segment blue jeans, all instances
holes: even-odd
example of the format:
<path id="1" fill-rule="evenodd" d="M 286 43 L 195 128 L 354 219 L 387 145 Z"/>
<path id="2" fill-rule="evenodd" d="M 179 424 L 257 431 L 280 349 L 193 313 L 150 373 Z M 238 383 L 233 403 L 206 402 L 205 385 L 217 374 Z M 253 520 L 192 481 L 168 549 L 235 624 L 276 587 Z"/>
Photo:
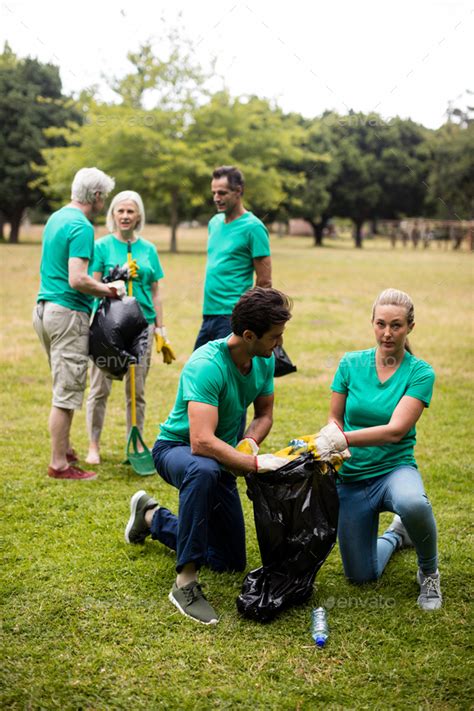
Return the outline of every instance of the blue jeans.
<path id="1" fill-rule="evenodd" d="M 437 529 L 431 506 L 424 489 L 419 470 L 410 466 L 403 466 L 396 469 L 389 474 L 351 483 L 339 480 L 337 488 L 340 503 L 338 527 L 338 539 L 345 575 L 351 582 L 362 583 L 375 580 L 380 577 L 392 554 L 399 547 L 400 539 L 394 532 L 386 531 L 382 536 L 378 536 L 379 514 L 384 511 L 390 511 L 399 515 L 415 547 L 420 568 L 426 574 L 437 571 Z"/>
<path id="2" fill-rule="evenodd" d="M 194 346 L 194 350 L 210 341 L 227 337 L 232 331 L 230 315 L 204 315 L 202 324 Z"/>
<path id="3" fill-rule="evenodd" d="M 219 463 L 213 459 L 192 454 L 189 446 L 158 439 L 153 447 L 153 457 L 157 471 L 165 481 L 179 489 L 179 513 L 178 517 L 162 506 L 154 514 L 151 526 L 151 537 L 177 552 L 176 571 L 180 572 L 185 564 L 193 562 L 199 570 L 204 563 L 217 572 L 243 570 L 246 564 L 244 519 L 235 477 L 227 471 L 221 469 Z"/>

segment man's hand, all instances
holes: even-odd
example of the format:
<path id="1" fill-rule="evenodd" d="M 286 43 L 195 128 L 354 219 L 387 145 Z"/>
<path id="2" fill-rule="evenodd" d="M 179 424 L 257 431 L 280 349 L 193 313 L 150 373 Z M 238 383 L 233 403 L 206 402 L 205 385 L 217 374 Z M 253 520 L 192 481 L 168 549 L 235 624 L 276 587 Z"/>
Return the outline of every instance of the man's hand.
<path id="1" fill-rule="evenodd" d="M 110 298 L 121 298 L 126 295 L 126 291 L 125 282 L 122 280 L 118 280 L 112 282 L 107 285 L 110 291 Z"/>
<path id="2" fill-rule="evenodd" d="M 256 456 L 257 472 L 263 473 L 277 470 L 281 468 L 291 460 L 285 457 L 279 457 L 273 454 L 264 454 Z"/>
<path id="3" fill-rule="evenodd" d="M 124 270 L 127 275 L 128 280 L 129 279 L 133 279 L 136 277 L 138 269 L 140 268 L 137 263 L 135 259 L 132 259 L 130 262 L 128 261 L 123 264 L 121 268 L 123 270 Z"/>
<path id="4" fill-rule="evenodd" d="M 236 445 L 235 449 L 240 452 L 247 454 L 256 456 L 259 451 L 259 446 L 255 440 L 251 437 L 245 437 Z"/>
<path id="5" fill-rule="evenodd" d="M 348 441 L 342 429 L 335 422 L 331 422 L 320 430 L 315 439 L 315 450 L 320 459 L 324 461 L 329 461 L 332 454 L 344 452 L 348 447 Z"/>
<path id="6" fill-rule="evenodd" d="M 155 327 L 155 336 L 156 350 L 158 354 L 161 353 L 165 364 L 171 364 L 173 360 L 177 360 L 175 354 L 170 342 L 168 341 L 167 336 L 166 329 L 163 325 L 162 327 Z"/>

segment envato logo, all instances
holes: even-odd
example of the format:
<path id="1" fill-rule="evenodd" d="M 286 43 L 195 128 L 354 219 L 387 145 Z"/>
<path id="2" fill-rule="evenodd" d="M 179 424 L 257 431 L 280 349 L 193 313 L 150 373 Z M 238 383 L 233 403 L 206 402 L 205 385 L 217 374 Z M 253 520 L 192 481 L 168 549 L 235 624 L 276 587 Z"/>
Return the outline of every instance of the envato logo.
<path id="1" fill-rule="evenodd" d="M 101 114 L 89 117 L 89 116 L 86 117 L 85 122 L 90 125 L 95 125 L 100 127 L 107 126 L 114 126 L 118 128 L 129 126 L 130 127 L 139 127 L 143 126 L 148 127 L 153 127 L 156 123 L 156 119 L 152 114 L 135 113 L 137 114 L 124 116 L 116 115 L 107 115 Z"/>
<path id="2" fill-rule="evenodd" d="M 146 354 L 136 359 L 127 355 L 117 355 L 119 356 L 112 355 L 104 356 L 100 355 L 95 358 L 94 361 L 98 368 L 108 370 L 112 372 L 125 371 L 128 369 L 129 365 L 135 364 L 136 365 L 144 365 L 149 368 L 151 360 L 151 354 Z"/>
<path id="3" fill-rule="evenodd" d="M 374 352 L 361 351 L 352 353 L 350 357 L 351 368 L 359 368 L 362 370 L 366 370 L 372 367 L 375 363 Z M 328 355 L 323 364 L 327 368 L 332 368 L 336 365 L 339 365 L 344 373 L 349 366 L 349 359 L 344 357 L 344 353 L 340 355 Z M 388 367 L 393 367 L 397 365 L 397 359 L 393 356 L 388 356 L 384 358 L 384 364 Z"/>
<path id="4" fill-rule="evenodd" d="M 366 609 L 376 609 L 393 608 L 395 605 L 395 599 L 390 597 L 385 597 L 379 594 L 378 596 L 366 598 L 361 598 L 353 596 L 345 597 L 339 597 L 331 596 L 322 601 L 322 606 L 329 610 L 336 608 L 339 609 L 353 608 Z"/>
<path id="5" fill-rule="evenodd" d="M 353 128 L 361 126 L 366 126 L 374 128 L 389 126 L 394 123 L 395 118 L 384 119 L 377 115 L 369 115 L 349 114 L 344 116 L 340 116 L 336 114 L 329 114 L 321 118 L 322 122 L 330 126 L 339 125 L 339 126 Z"/>

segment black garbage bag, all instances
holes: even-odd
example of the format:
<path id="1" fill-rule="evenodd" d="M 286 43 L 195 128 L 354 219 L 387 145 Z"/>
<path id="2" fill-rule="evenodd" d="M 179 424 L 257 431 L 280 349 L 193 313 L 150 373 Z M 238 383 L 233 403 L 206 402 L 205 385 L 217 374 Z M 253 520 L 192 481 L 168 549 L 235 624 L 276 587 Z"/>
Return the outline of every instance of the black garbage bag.
<path id="1" fill-rule="evenodd" d="M 148 340 L 148 324 L 136 299 L 126 296 L 120 299 L 103 298 L 95 314 L 90 328 L 89 339 L 89 354 L 95 363 L 109 378 L 122 380 L 127 371 L 130 364 L 139 362 L 141 358 L 145 356 Z"/>
<path id="2" fill-rule="evenodd" d="M 276 346 L 273 351 L 275 358 L 275 368 L 274 377 L 281 377 L 290 373 L 294 372 L 298 369 L 292 362 L 290 358 L 282 346 Z"/>
<path id="3" fill-rule="evenodd" d="M 244 579 L 241 592 L 236 601 L 238 611 L 245 616 L 261 622 L 270 621 L 285 608 L 305 602 L 311 595 L 315 577 L 336 542 L 339 503 L 335 484 L 336 472 L 330 465 L 313 459 L 310 454 L 304 454 L 277 471 L 263 474 L 252 474 L 247 476 L 247 494 L 253 502 L 256 530 L 263 566 L 249 573 Z"/>

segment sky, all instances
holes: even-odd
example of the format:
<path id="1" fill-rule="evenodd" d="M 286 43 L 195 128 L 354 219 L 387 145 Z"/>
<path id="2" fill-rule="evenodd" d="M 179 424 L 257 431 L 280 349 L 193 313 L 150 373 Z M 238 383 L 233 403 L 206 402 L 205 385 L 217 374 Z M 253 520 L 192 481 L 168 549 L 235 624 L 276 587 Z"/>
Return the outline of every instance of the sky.
<path id="1" fill-rule="evenodd" d="M 392 2 L 381 0 L 333 0 L 323 3 L 316 0 L 241 0 L 155 0 L 82 0 L 75 2 L 51 0 L 0 0 L 0 43 L 7 41 L 18 56 L 30 56 L 59 65 L 64 93 L 76 93 L 89 85 L 98 84 L 102 98 L 116 100 L 105 77 L 121 77 L 131 69 L 126 55 L 150 39 L 159 55 L 164 26 L 176 27 L 194 43 L 198 60 L 206 67 L 212 56 L 217 58 L 213 88 L 228 87 L 233 96 L 253 94 L 276 101 L 283 109 L 314 118 L 330 108 L 344 114 L 350 109 L 363 112 L 378 111 L 386 121 L 396 115 L 436 128 L 444 123 L 449 102 L 463 109 L 474 98 L 466 95 L 466 89 L 474 89 L 474 2 L 463 0 L 399 0 Z"/>

